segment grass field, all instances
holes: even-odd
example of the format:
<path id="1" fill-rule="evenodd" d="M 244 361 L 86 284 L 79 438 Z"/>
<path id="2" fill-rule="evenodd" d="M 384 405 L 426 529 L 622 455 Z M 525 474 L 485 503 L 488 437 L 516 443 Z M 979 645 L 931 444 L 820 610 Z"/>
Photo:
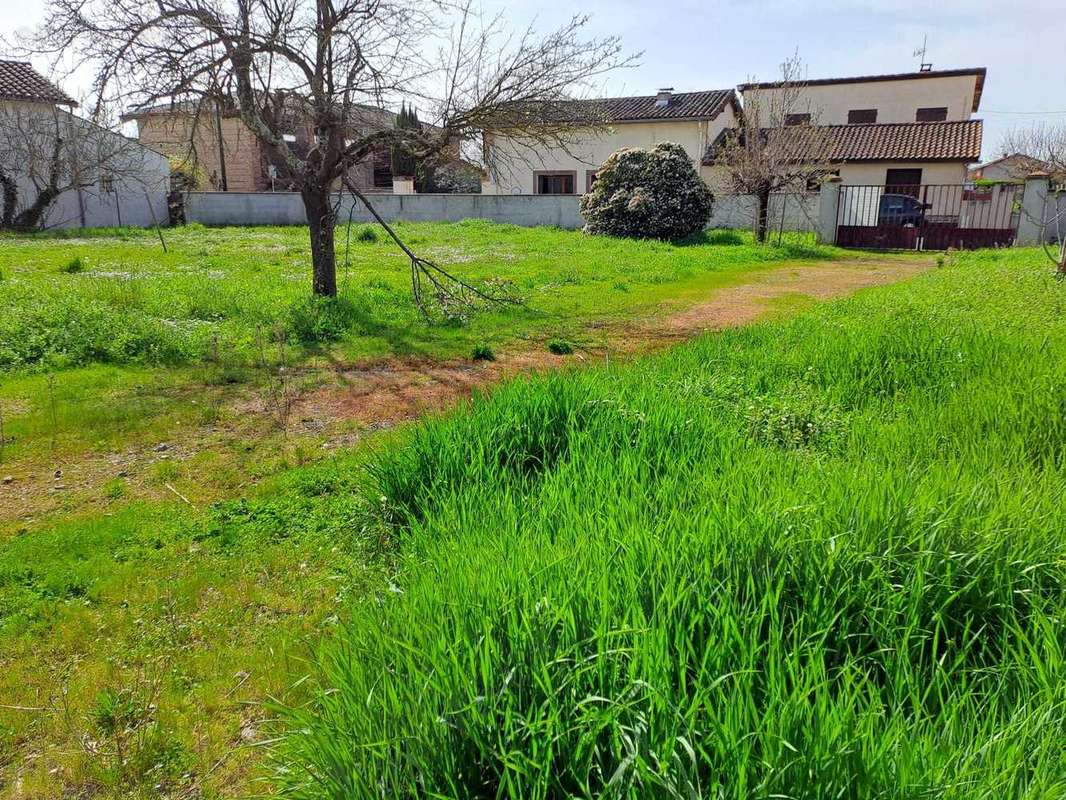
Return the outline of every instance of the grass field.
<path id="1" fill-rule="evenodd" d="M 405 239 L 468 278 L 511 280 L 530 306 L 479 314 L 464 326 L 426 328 L 410 306 L 405 265 L 395 248 L 354 228 L 341 293 L 344 315 L 332 341 L 302 342 L 297 329 L 309 281 L 304 230 L 280 228 L 211 230 L 193 227 L 167 232 L 167 253 L 150 232 L 124 230 L 0 239 L 0 475 L 15 478 L 0 491 L 0 797 L 240 795 L 254 789 L 263 769 L 264 698 L 300 696 L 290 685 L 304 672 L 312 643 L 341 618 L 350 601 L 380 586 L 391 562 L 358 484 L 365 447 L 386 447 L 390 433 L 354 430 L 355 451 L 338 453 L 325 434 L 292 430 L 262 413 L 280 391 L 310 391 L 338 370 L 391 358 L 467 360 L 482 343 L 499 351 L 541 349 L 556 339 L 582 346 L 613 325 L 660 313 L 797 259 L 848 259 L 853 255 L 796 238 L 780 248 L 755 248 L 746 236 L 725 231 L 686 245 L 604 241 L 562 231 L 475 224 L 400 226 Z M 30 484 L 46 484 L 42 494 L 22 495 Z M 344 426 L 330 436 L 345 442 Z"/>
<path id="2" fill-rule="evenodd" d="M 292 797 L 975 798 L 1049 798 L 1066 796 L 1066 505 L 1066 292 L 1038 253 L 968 253 L 937 273 L 813 311 L 795 320 L 724 333 L 629 366 L 513 383 L 456 416 L 424 424 L 367 467 L 366 496 L 379 499 L 371 515 L 398 556 L 392 584 L 355 605 L 322 652 L 315 702 L 289 711 L 277 778 Z"/>
<path id="3" fill-rule="evenodd" d="M 278 367 L 301 368 L 300 379 L 310 383 L 337 366 L 396 356 L 430 359 L 469 358 L 476 347 L 501 348 L 521 341 L 538 348 L 552 338 L 587 341 L 589 324 L 636 318 L 740 281 L 756 271 L 798 259 L 846 258 L 851 255 L 798 236 L 775 248 L 756 248 L 746 235 L 724 231 L 687 245 L 595 239 L 562 230 L 521 228 L 471 220 L 457 224 L 399 224 L 400 234 L 416 249 L 471 281 L 505 281 L 524 299 L 526 307 L 503 307 L 454 326 L 426 326 L 412 306 L 406 256 L 366 225 L 339 232 L 341 264 L 339 303 L 326 309 L 309 302 L 310 274 L 306 231 L 300 228 L 184 228 L 166 232 L 167 253 L 153 232 L 125 229 L 48 237 L 0 237 L 0 407 L 11 440 L 0 460 L 46 463 L 73 453 L 165 440 L 174 431 L 212 423 L 230 398 L 274 391 Z"/>
<path id="4" fill-rule="evenodd" d="M 47 516 L 0 526 L 0 797 L 235 797 L 284 791 L 295 797 L 999 797 L 1054 798 L 1066 791 L 1063 637 L 1066 294 L 1034 250 L 959 254 L 933 273 L 777 321 L 716 335 L 637 362 L 513 382 L 448 417 L 376 434 L 338 451 L 257 430 L 226 405 L 263 379 L 255 330 L 288 326 L 308 278 L 296 252 L 254 270 L 269 245 L 303 247 L 302 231 L 267 230 L 175 232 L 166 257 L 147 234 L 0 242 L 0 309 L 47 316 L 73 288 L 93 306 L 97 285 L 132 280 L 142 287 L 137 305 L 94 305 L 120 329 L 128 311 L 156 332 L 178 317 L 202 258 L 240 284 L 238 310 L 208 321 L 216 336 L 189 335 L 167 359 L 146 350 L 76 359 L 66 349 L 0 373 L 0 398 L 15 436 L 0 473 L 78 451 L 209 435 L 227 436 L 224 453 L 207 446 L 181 463 L 161 456 L 145 468 L 159 496 L 141 496 L 119 472 L 90 506 L 75 496 Z M 539 309 L 476 317 L 467 327 L 424 330 L 403 303 L 403 266 L 383 243 L 354 242 L 347 296 L 381 321 L 388 336 L 349 326 L 329 345 L 298 345 L 287 331 L 268 340 L 292 368 L 408 353 L 411 341 L 430 357 L 467 356 L 476 343 L 543 347 L 551 337 L 580 341 L 590 321 L 650 314 L 783 260 L 849 256 L 808 246 L 758 250 L 733 235 L 691 246 L 603 243 L 570 233 L 469 226 L 408 226 L 404 233 L 479 276 L 513 279 Z M 225 292 L 226 276 L 206 276 L 205 298 Z M 375 300 L 375 278 L 395 286 L 393 301 Z M 61 271 L 78 250 L 82 247 L 82 272 Z"/>

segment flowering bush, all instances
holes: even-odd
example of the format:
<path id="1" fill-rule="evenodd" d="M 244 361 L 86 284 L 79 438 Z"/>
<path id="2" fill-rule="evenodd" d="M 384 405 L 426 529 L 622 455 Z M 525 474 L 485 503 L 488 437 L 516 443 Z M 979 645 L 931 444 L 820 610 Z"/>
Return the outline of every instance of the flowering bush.
<path id="1" fill-rule="evenodd" d="M 637 238 L 679 239 L 702 231 L 710 217 L 713 205 L 712 193 L 697 172 L 683 147 L 675 143 L 663 142 L 651 149 L 623 148 L 610 155 L 597 173 L 595 184 L 590 192 L 582 197 L 581 210 L 586 222 L 585 233 Z"/>

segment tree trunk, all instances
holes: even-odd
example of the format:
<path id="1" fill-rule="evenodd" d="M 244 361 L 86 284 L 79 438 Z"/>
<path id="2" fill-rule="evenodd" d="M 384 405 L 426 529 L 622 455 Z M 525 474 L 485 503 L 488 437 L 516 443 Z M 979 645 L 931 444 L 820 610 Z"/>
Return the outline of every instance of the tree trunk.
<path id="1" fill-rule="evenodd" d="M 761 189 L 757 194 L 757 203 L 758 201 L 756 224 L 756 239 L 758 243 L 765 243 L 767 237 L 769 221 L 769 213 L 770 191 L 767 187 L 767 189 Z"/>
<path id="2" fill-rule="evenodd" d="M 315 295 L 333 297 L 337 295 L 336 278 L 336 262 L 334 240 L 336 216 L 328 189 L 317 186 L 306 186 L 301 192 L 309 228 L 312 255 L 313 277 L 313 291 Z"/>
<path id="3" fill-rule="evenodd" d="M 19 212 L 13 219 L 12 227 L 18 230 L 27 231 L 34 230 L 40 227 L 46 213 L 62 192 L 51 187 L 47 187 L 39 192 L 32 205 Z"/>
<path id="4" fill-rule="evenodd" d="M 0 173 L 0 188 L 2 188 L 2 204 L 0 204 L 0 227 L 12 227 L 17 207 L 18 192 L 15 180 L 4 174 Z"/>

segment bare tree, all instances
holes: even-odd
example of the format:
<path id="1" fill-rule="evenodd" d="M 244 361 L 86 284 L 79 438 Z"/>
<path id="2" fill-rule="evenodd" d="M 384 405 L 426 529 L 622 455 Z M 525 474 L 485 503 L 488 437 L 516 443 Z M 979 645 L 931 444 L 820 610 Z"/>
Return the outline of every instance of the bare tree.
<path id="1" fill-rule="evenodd" d="M 771 196 L 777 192 L 805 190 L 808 184 L 828 174 L 831 168 L 828 162 L 828 135 L 817 124 L 817 111 L 811 106 L 802 75 L 804 66 L 798 56 L 792 56 L 781 64 L 781 79 L 771 84 L 752 84 L 745 88 L 742 109 L 735 129 L 725 131 L 714 158 L 714 164 L 724 168 L 735 192 L 755 196 L 756 208 L 754 224 L 757 240 L 764 243 L 769 227 L 769 208 Z"/>
<path id="2" fill-rule="evenodd" d="M 1040 213 L 1040 218 L 1036 220 L 1042 231 L 1053 231 L 1055 240 L 1059 244 L 1054 249 L 1044 241 L 1043 246 L 1048 256 L 1056 265 L 1056 275 L 1066 279 L 1066 126 L 1054 126 L 1041 124 L 1027 129 L 1016 129 L 1005 135 L 1001 143 L 1001 150 L 1006 154 L 1021 154 L 1033 160 L 1031 171 L 1046 171 L 1056 191 L 1048 199 Z M 1019 179 L 1025 175 L 1016 175 Z"/>
<path id="3" fill-rule="evenodd" d="M 53 205 L 64 193 L 109 183 L 129 186 L 133 182 L 140 182 L 144 172 L 144 149 L 115 130 L 74 115 L 55 106 L 47 107 L 29 103 L 19 104 L 13 103 L 0 108 L 0 228 L 31 230 L 43 226 Z"/>
<path id="4" fill-rule="evenodd" d="M 301 193 L 309 227 L 315 294 L 336 295 L 335 230 L 339 206 L 335 193 L 347 171 L 377 150 L 400 145 L 417 159 L 430 160 L 447 148 L 497 130 L 517 130 L 546 143 L 564 142 L 598 120 L 558 120 L 551 107 L 588 87 L 593 78 L 627 62 L 616 39 L 584 39 L 581 34 L 587 18 L 578 17 L 542 38 L 531 29 L 515 36 L 506 31 L 499 16 L 485 22 L 467 6 L 428 0 L 54 0 L 36 40 L 36 52 L 71 55 L 95 65 L 97 94 L 136 104 L 209 100 L 234 108 L 265 149 L 280 178 Z M 418 104 L 430 124 L 418 130 L 366 126 L 362 111 L 402 97 Z M 290 146 L 287 134 L 300 121 L 313 129 L 313 145 L 302 153 Z"/>

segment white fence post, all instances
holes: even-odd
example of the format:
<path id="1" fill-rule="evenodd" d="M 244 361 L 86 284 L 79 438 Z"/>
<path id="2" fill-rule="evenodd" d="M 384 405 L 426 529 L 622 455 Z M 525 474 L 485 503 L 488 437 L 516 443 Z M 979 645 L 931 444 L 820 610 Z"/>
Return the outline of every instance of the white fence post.
<path id="1" fill-rule="evenodd" d="M 1027 177 L 1022 198 L 1018 227 L 1015 243 L 1020 246 L 1033 246 L 1041 244 L 1044 240 L 1045 232 L 1045 218 L 1046 204 L 1049 187 L 1049 177 L 1047 173 L 1037 172 Z"/>
<path id="2" fill-rule="evenodd" d="M 819 196 L 819 214 L 817 232 L 817 241 L 822 244 L 835 244 L 836 238 L 841 181 L 840 176 L 831 176 L 821 184 Z"/>

